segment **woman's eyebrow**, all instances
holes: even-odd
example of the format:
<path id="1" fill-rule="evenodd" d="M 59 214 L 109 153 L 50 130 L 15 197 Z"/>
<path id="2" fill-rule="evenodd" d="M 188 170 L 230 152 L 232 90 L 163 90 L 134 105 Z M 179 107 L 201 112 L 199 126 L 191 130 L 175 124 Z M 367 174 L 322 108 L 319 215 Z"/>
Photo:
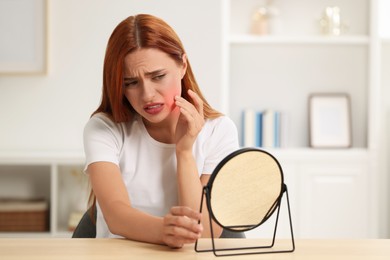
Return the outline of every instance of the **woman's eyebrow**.
<path id="1" fill-rule="evenodd" d="M 144 75 L 147 77 L 149 77 L 160 74 L 164 72 L 164 69 L 160 69 L 153 71 L 149 72 L 145 72 Z M 135 80 L 138 78 L 136 77 L 131 77 L 133 76 L 126 77 L 125 75 L 124 80 Z"/>
<path id="2" fill-rule="evenodd" d="M 155 75 L 160 74 L 164 71 L 163 69 L 159 69 L 151 72 L 147 72 L 146 71 L 145 76 L 151 76 Z"/>

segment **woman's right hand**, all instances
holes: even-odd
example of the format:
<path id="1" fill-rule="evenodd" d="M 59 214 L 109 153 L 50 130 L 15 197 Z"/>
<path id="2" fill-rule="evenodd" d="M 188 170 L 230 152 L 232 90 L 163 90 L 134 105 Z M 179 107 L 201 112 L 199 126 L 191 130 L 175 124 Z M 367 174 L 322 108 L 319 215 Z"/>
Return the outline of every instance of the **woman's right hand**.
<path id="1" fill-rule="evenodd" d="M 167 245 L 172 248 L 181 248 L 184 244 L 189 243 L 194 243 L 197 239 L 201 237 L 203 229 L 202 225 L 199 222 L 201 218 L 201 214 L 195 211 L 188 207 L 181 206 L 171 207 L 170 213 L 164 216 L 163 223 L 163 242 Z"/>

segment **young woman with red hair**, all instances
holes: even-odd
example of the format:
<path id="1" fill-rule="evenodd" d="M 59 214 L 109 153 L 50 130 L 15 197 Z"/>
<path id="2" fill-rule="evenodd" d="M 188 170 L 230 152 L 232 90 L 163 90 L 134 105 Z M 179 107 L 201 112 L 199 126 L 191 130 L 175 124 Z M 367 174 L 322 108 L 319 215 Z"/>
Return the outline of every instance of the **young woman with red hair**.
<path id="1" fill-rule="evenodd" d="M 86 172 L 89 176 L 97 208 L 96 237 L 120 237 L 152 243 L 165 244 L 174 248 L 182 247 L 186 243 L 192 243 L 201 237 L 210 237 L 207 210 L 199 211 L 202 188 L 206 185 L 213 170 L 224 157 L 238 148 L 238 137 L 236 127 L 230 119 L 213 109 L 204 98 L 197 84 L 186 54 L 180 40 L 172 28 L 162 20 L 151 15 L 139 14 L 123 20 L 114 30 L 108 42 L 104 63 L 102 100 L 100 105 L 91 117 L 84 129 L 84 144 L 86 159 Z M 214 230 L 217 236 L 221 235 L 222 229 L 216 225 Z"/>

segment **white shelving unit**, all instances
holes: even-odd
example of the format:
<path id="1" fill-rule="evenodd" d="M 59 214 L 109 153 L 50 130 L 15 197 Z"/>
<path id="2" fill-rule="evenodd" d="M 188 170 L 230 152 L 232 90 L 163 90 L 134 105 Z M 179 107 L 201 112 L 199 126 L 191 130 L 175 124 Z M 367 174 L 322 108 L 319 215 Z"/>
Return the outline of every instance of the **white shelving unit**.
<path id="1" fill-rule="evenodd" d="M 297 8 L 309 3 L 303 0 L 289 1 L 274 1 L 280 11 L 280 22 L 287 27 L 286 33 L 280 32 L 274 35 L 258 36 L 249 33 L 251 15 L 255 9 L 262 1 L 245 0 L 243 1 L 232 0 L 223 2 L 227 5 L 225 18 L 228 26 L 225 30 L 225 63 L 230 65 L 225 68 L 225 109 L 239 127 L 241 123 L 241 112 L 247 107 L 258 109 L 274 108 L 286 113 L 289 118 L 289 147 L 307 147 L 308 126 L 307 117 L 307 99 L 309 94 L 317 92 L 346 92 L 351 96 L 353 116 L 353 147 L 368 148 L 368 119 L 370 84 L 370 47 L 371 39 L 368 32 L 370 23 L 369 18 L 369 1 L 339 1 L 341 6 L 348 10 L 352 7 L 357 12 L 346 12 L 345 19 L 358 26 L 350 26 L 350 33 L 339 36 L 327 36 L 319 34 L 319 28 L 315 31 L 315 17 L 319 18 L 323 9 L 327 6 L 327 1 L 319 1 L 309 4 L 307 8 Z M 290 14 L 293 10 L 297 11 L 294 17 Z"/>
<path id="2" fill-rule="evenodd" d="M 82 171 L 84 162 L 83 155 L 77 152 L 67 153 L 53 151 L 45 153 L 0 153 L 0 196 L 8 198 L 44 198 L 49 204 L 49 220 L 50 226 L 48 232 L 0 232 L 0 237 L 70 237 L 71 233 L 68 229 L 68 220 L 71 212 L 78 211 L 85 211 L 87 207 L 88 189 L 88 185 L 87 178 Z"/>
<path id="3" fill-rule="evenodd" d="M 381 121 L 385 123 L 383 123 L 382 132 L 382 136 L 381 140 L 383 144 L 380 154 L 380 165 L 383 167 L 382 170 L 384 174 L 384 178 L 381 180 L 384 185 L 381 186 L 380 198 L 390 198 L 390 191 L 388 188 L 390 185 L 390 164 L 389 160 L 390 148 L 390 135 L 389 137 L 390 129 L 390 76 L 389 72 L 390 68 L 390 38 L 382 38 L 381 55 L 382 59 L 381 66 L 381 86 L 383 97 L 382 112 Z M 387 228 L 384 228 L 384 233 L 390 234 L 390 221 L 389 223 L 390 208 L 387 208 L 387 214 L 381 214 L 382 222 L 387 223 Z M 388 201 L 384 200 L 381 200 L 382 205 L 389 205 Z"/>
<path id="4" fill-rule="evenodd" d="M 229 0 L 223 2 L 224 31 L 223 44 L 224 83 L 222 94 L 225 111 L 239 127 L 239 134 L 242 135 L 241 122 L 242 111 L 248 107 L 257 110 L 274 109 L 286 114 L 288 118 L 288 138 L 286 148 L 269 150 L 281 161 L 292 198 L 293 216 L 296 235 L 303 238 L 332 238 L 374 237 L 378 236 L 378 205 L 374 202 L 378 196 L 376 189 L 379 181 L 377 166 L 378 158 L 377 150 L 379 138 L 376 134 L 379 127 L 380 89 L 377 70 L 380 62 L 377 31 L 377 2 L 368 0 L 329 1 L 323 0 L 316 1 L 300 0 L 288 1 L 276 0 L 272 3 L 280 12 L 278 17 L 280 28 L 277 32 L 264 35 L 255 35 L 250 33 L 251 16 L 256 9 L 267 1 L 258 0 Z M 311 149 L 308 144 L 308 98 L 310 93 L 343 92 L 348 93 L 351 99 L 352 115 L 352 149 Z M 331 4 L 341 8 L 341 19 L 349 24 L 347 32 L 339 36 L 321 35 L 319 25 L 319 19 L 325 7 Z M 249 237 L 263 236 L 261 231 L 255 230 L 247 233 Z M 286 230 L 281 230 L 282 234 L 286 235 Z"/>

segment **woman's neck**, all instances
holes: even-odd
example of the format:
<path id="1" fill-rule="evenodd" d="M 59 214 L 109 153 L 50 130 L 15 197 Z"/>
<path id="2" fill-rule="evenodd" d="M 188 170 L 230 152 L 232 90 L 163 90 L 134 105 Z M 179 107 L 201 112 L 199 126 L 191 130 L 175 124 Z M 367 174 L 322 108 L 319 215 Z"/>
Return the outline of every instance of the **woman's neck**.
<path id="1" fill-rule="evenodd" d="M 152 123 L 142 118 L 143 121 L 146 129 L 151 137 L 157 141 L 164 143 L 171 144 L 175 143 L 174 142 L 176 127 L 180 113 L 181 112 L 178 113 L 172 112 L 169 117 L 164 120 L 164 121 L 157 123 Z"/>

